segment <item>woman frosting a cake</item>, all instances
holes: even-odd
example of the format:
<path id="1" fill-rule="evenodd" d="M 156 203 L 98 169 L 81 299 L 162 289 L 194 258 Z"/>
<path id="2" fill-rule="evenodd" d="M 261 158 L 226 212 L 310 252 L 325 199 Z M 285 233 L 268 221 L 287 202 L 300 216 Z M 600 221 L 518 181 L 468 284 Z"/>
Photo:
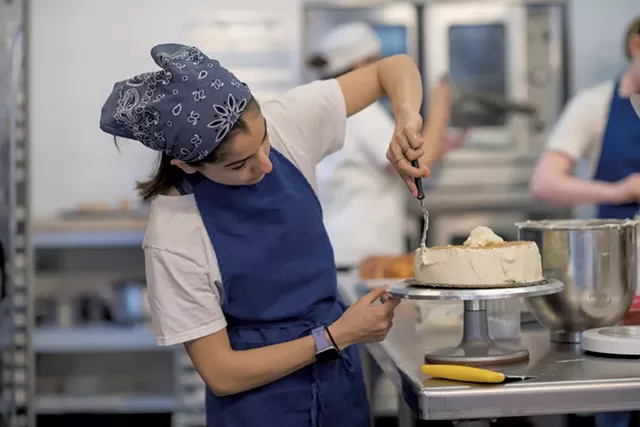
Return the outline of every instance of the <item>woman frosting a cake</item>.
<path id="1" fill-rule="evenodd" d="M 429 176 L 427 167 L 413 168 L 409 162 L 423 156 L 419 110 L 422 99 L 421 77 L 414 63 L 406 56 L 393 56 L 333 80 L 319 81 L 293 89 L 278 99 L 259 105 L 246 85 L 219 64 L 194 47 L 170 44 L 155 46 L 150 53 L 160 69 L 116 83 L 103 108 L 100 127 L 109 134 L 138 141 L 162 154 L 152 179 L 138 185 L 143 198 L 152 202 L 144 243 L 148 292 L 154 327 L 159 345 L 184 344 L 193 364 L 206 384 L 207 426 L 262 426 L 273 422 L 282 427 L 322 426 L 359 427 L 370 426 L 370 413 L 356 344 L 383 340 L 390 327 L 397 300 L 390 300 L 383 287 L 373 291 L 345 311 L 338 297 L 333 253 L 322 220 L 322 213 L 316 196 L 315 165 L 328 154 L 342 148 L 346 119 L 385 95 L 392 99 L 397 127 L 386 155 L 416 196 L 412 178 Z"/>

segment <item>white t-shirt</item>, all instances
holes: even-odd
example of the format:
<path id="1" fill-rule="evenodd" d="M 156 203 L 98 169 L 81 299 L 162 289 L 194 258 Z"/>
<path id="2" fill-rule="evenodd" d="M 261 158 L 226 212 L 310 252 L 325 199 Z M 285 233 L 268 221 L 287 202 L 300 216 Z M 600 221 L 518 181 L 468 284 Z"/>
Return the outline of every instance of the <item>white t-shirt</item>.
<path id="1" fill-rule="evenodd" d="M 395 126 L 393 119 L 380 103 L 375 103 L 347 120 L 345 145 L 343 149 L 329 156 L 318 165 L 318 184 L 320 199 L 323 209 L 324 221 L 333 247 L 337 265 L 350 266 L 355 265 L 366 256 L 405 253 L 406 217 L 406 197 L 409 193 L 399 175 L 388 172 L 389 163 L 386 158 L 386 152 L 392 137 Z"/>
<path id="2" fill-rule="evenodd" d="M 551 134 L 547 145 L 547 149 L 561 152 L 567 155 L 575 161 L 583 161 L 583 168 L 576 173 L 582 178 L 590 179 L 594 176 L 598 163 L 607 122 L 610 104 L 615 86 L 615 82 L 609 81 L 587 89 L 578 93 L 569 101 Z"/>
<path id="3" fill-rule="evenodd" d="M 227 325 L 221 306 L 223 299 L 223 289 L 216 254 L 201 218 L 193 195 L 181 196 L 158 196 L 151 202 L 151 210 L 143 245 L 145 256 L 147 288 L 152 320 L 158 345 L 172 345 L 189 341 L 220 331 Z M 281 97 L 260 105 L 266 119 L 271 145 L 295 165 L 312 185 L 316 190 L 316 165 L 327 155 L 341 148 L 343 144 L 346 124 L 346 108 L 343 94 L 336 80 L 314 82 L 291 90 Z"/>

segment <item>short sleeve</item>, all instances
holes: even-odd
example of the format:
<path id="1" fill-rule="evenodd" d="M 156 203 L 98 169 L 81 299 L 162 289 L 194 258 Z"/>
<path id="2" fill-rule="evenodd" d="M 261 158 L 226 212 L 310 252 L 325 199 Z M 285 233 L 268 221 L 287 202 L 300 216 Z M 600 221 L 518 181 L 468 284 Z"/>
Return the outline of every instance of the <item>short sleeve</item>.
<path id="1" fill-rule="evenodd" d="M 593 98 L 593 94 L 588 92 L 576 95 L 568 104 L 554 127 L 547 145 L 547 149 L 561 152 L 576 160 L 584 158 L 594 145 L 597 138 L 597 133 L 594 128 L 600 120 L 597 115 L 602 108 L 602 105 L 593 105 L 594 102 L 602 100 Z"/>
<path id="2" fill-rule="evenodd" d="M 157 345 L 167 346 L 186 342 L 218 332 L 226 327 L 226 320 L 221 308 L 220 297 L 221 291 L 212 282 L 206 270 L 189 259 L 165 250 L 149 247 L 145 251 L 145 257 L 147 289 L 152 322 L 155 330 Z"/>
<path id="3" fill-rule="evenodd" d="M 325 157 L 341 148 L 344 141 L 347 116 L 344 96 L 338 82 L 334 79 L 331 80 L 317 81 L 291 89 L 278 99 L 272 100 L 266 106 L 269 110 L 269 118 L 273 118 L 278 122 L 271 124 L 283 133 L 283 139 L 286 144 L 294 144 L 296 147 L 286 147 L 290 150 L 303 153 L 312 164 L 316 165 Z"/>

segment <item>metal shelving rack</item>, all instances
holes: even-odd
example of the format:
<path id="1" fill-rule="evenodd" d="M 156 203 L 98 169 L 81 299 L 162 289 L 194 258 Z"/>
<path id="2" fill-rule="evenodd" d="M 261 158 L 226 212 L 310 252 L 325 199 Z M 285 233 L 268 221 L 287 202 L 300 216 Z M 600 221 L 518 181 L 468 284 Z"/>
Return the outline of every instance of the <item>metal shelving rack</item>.
<path id="1" fill-rule="evenodd" d="M 33 282 L 32 253 L 29 242 L 28 165 L 27 123 L 24 40 L 24 30 L 20 23 L 24 21 L 26 6 L 20 1 L 5 1 L 3 15 L 13 18 L 2 22 L 6 34 L 12 34 L 7 44 L 9 48 L 8 66 L 11 81 L 2 101 L 6 101 L 6 131 L 0 134 L 0 230 L 0 240 L 4 254 L 4 281 L 0 304 L 0 366 L 1 372 L 0 425 L 10 427 L 31 427 L 36 424 L 33 410 L 34 364 L 31 346 L 32 310 L 31 286 Z"/>
<path id="2" fill-rule="evenodd" d="M 175 376 L 177 380 L 177 396 L 181 404 L 179 410 L 175 412 L 172 421 L 173 427 L 203 427 L 206 425 L 205 408 L 205 385 L 203 381 L 199 376 L 184 349 L 179 349 L 176 358 L 176 371 Z"/>
<path id="3" fill-rule="evenodd" d="M 34 354 L 39 362 L 34 373 L 37 381 L 33 404 L 36 415 L 52 415 L 82 413 L 97 414 L 172 413 L 174 421 L 183 406 L 181 388 L 182 378 L 175 376 L 181 373 L 179 356 L 184 350 L 180 347 L 158 347 L 152 332 L 147 324 L 123 325 L 108 322 L 92 324 L 59 323 L 63 309 L 60 304 L 57 311 L 59 318 L 56 323 L 35 325 L 31 335 Z M 68 291 L 78 285 L 102 286 L 120 278 L 136 274 L 143 266 L 131 251 L 141 251 L 145 221 L 140 221 L 140 226 L 130 223 L 123 225 L 105 219 L 99 227 L 99 221 L 94 221 L 92 227 L 82 226 L 83 220 L 79 219 L 66 221 L 34 222 L 31 242 L 37 259 L 46 251 L 54 251 L 68 261 L 86 251 L 116 251 L 93 255 L 103 259 L 98 264 L 90 267 L 72 262 L 60 270 L 50 271 L 36 267 L 35 278 L 36 296 L 43 296 L 52 289 L 57 289 L 56 294 L 62 293 L 59 286 L 63 285 Z M 106 389 L 84 393 L 65 390 L 52 391 L 50 383 L 52 377 L 51 364 L 41 364 L 46 360 L 73 360 L 79 366 L 87 366 L 87 360 L 99 354 L 113 355 L 115 369 L 122 363 L 121 355 L 126 354 L 129 361 L 137 360 L 144 364 L 147 357 L 152 357 L 156 364 L 160 356 L 164 367 L 160 372 L 173 373 L 172 386 L 163 383 L 160 387 L 165 391 L 159 393 L 135 390 L 117 391 Z M 63 384 L 68 385 L 78 373 L 69 371 L 64 367 L 66 363 L 59 366 L 60 378 L 65 378 Z M 93 370 L 89 376 L 102 385 L 105 377 Z M 109 372 L 109 361 L 102 359 L 104 373 Z M 132 383 L 140 379 L 135 375 L 132 371 Z M 81 270 L 86 267 L 92 270 Z"/>

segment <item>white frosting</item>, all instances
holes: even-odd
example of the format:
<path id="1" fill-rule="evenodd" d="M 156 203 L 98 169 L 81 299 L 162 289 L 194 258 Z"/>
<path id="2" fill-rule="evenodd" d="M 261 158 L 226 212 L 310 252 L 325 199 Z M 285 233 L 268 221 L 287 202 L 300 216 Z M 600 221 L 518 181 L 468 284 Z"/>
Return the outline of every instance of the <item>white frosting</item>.
<path id="1" fill-rule="evenodd" d="M 535 282 L 543 280 L 540 252 L 535 242 L 506 242 L 486 227 L 478 227 L 471 233 L 464 246 L 454 246 L 420 249 L 416 250 L 415 273 L 416 280 L 423 283 L 446 284 L 474 287 Z"/>
<path id="2" fill-rule="evenodd" d="M 471 247 L 484 247 L 492 244 L 501 243 L 505 241 L 493 232 L 490 228 L 483 226 L 479 226 L 472 230 L 469 236 L 465 242 L 464 241 L 464 246 Z"/>

